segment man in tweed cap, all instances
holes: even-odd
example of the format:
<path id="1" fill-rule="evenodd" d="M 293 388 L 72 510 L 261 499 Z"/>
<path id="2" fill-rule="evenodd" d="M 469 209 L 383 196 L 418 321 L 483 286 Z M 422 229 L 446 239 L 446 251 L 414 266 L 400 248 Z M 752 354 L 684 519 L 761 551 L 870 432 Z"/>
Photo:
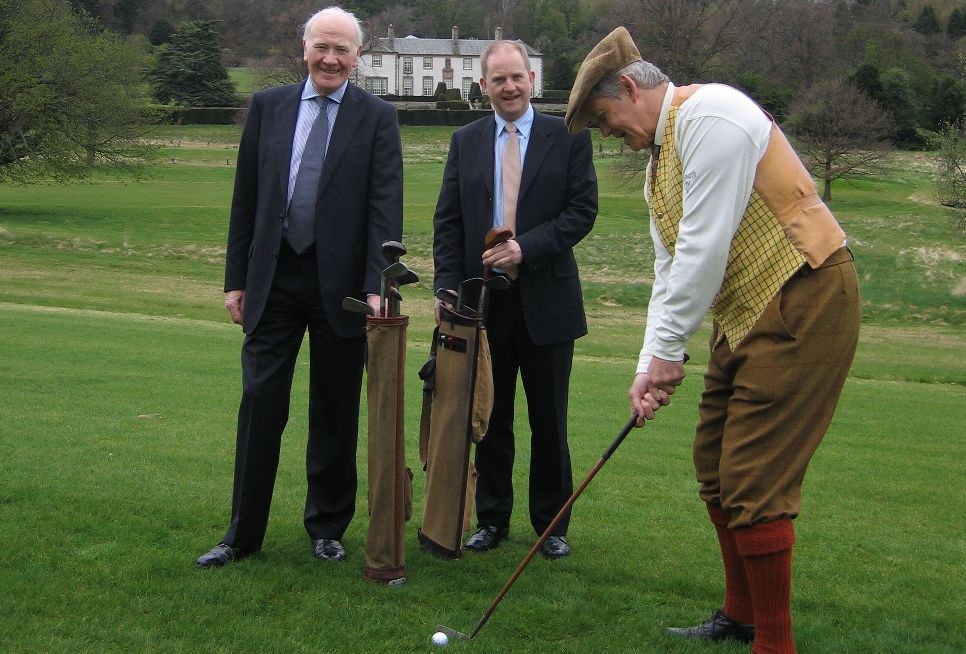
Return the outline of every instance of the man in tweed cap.
<path id="1" fill-rule="evenodd" d="M 795 652 L 790 613 L 791 553 L 795 537 L 792 521 L 799 514 L 801 482 L 810 459 L 828 428 L 856 348 L 860 317 L 857 278 L 843 230 L 817 195 L 814 182 L 770 116 L 742 92 L 719 83 L 676 87 L 658 68 L 643 60 L 627 29 L 617 28 L 595 47 L 580 66 L 565 119 L 572 133 L 595 121 L 604 136 L 620 138 L 635 151 L 651 148 L 645 188 L 656 258 L 644 340 L 629 398 L 640 427 L 664 405 L 684 378 L 684 346 L 710 310 L 714 319 L 694 447 L 694 462 L 702 498 L 719 539 L 725 574 L 725 605 L 699 626 L 667 630 L 670 635 L 702 640 L 736 639 L 753 643 L 753 652 Z"/>

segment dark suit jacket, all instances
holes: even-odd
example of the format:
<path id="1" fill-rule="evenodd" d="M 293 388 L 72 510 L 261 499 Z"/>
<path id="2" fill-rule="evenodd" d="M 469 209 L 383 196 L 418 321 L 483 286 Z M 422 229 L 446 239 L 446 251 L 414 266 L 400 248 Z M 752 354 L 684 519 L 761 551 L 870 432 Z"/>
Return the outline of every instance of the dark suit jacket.
<path id="1" fill-rule="evenodd" d="M 531 339 L 540 346 L 582 337 L 587 331 L 577 267 L 572 248 L 592 229 L 597 213 L 597 185 L 589 130 L 570 136 L 562 119 L 534 112 L 534 121 L 524 161 L 517 210 L 517 240 L 524 254 L 518 278 L 526 326 Z M 435 288 L 456 289 L 460 281 L 483 274 L 481 259 L 485 234 L 493 225 L 493 203 L 495 118 L 488 116 L 464 127 L 453 134 L 434 221 Z"/>
<path id="2" fill-rule="evenodd" d="M 340 309 L 344 296 L 363 297 L 365 293 L 379 292 L 381 270 L 388 265 L 380 248 L 384 240 L 401 240 L 403 183 L 400 133 L 395 110 L 390 104 L 349 83 L 334 124 L 320 180 L 315 225 L 319 281 L 327 318 L 335 333 L 344 338 L 363 334 L 364 317 Z M 261 318 L 272 284 L 281 243 L 292 147 L 303 83 L 259 91 L 252 97 L 240 145 L 228 237 L 224 291 L 245 289 L 243 330 L 250 334 Z"/>

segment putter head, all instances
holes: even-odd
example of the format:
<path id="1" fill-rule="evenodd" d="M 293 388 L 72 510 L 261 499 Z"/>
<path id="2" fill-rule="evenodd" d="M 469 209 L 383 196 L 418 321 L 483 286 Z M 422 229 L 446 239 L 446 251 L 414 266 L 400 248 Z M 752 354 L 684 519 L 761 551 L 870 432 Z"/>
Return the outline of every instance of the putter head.
<path id="1" fill-rule="evenodd" d="M 435 631 L 444 633 L 451 640 L 469 640 L 470 636 L 466 634 L 456 630 L 450 628 L 443 625 L 436 625 Z"/>
<path id="2" fill-rule="evenodd" d="M 345 297 L 342 302 L 342 308 L 345 310 L 366 315 L 375 315 L 373 308 L 368 303 L 353 297 Z"/>
<path id="3" fill-rule="evenodd" d="M 486 250 L 490 249 L 494 246 L 512 239 L 513 233 L 511 229 L 504 226 L 491 228 L 484 237 L 484 249 Z"/>
<path id="4" fill-rule="evenodd" d="M 390 263 L 394 263 L 399 260 L 399 258 L 407 253 L 406 247 L 400 241 L 386 240 L 381 245 L 383 254 Z"/>

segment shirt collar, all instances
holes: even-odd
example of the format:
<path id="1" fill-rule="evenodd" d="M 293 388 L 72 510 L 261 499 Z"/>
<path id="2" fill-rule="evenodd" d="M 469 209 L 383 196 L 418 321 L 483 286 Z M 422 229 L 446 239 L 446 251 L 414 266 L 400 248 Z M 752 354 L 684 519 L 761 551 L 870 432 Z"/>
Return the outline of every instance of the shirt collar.
<path id="1" fill-rule="evenodd" d="M 317 91 L 309 78 L 307 78 L 302 91 L 301 100 L 311 99 L 320 96 L 319 92 Z M 343 98 L 347 88 L 348 80 L 345 80 L 341 86 L 327 96 L 332 101 L 341 104 Z"/>
<path id="2" fill-rule="evenodd" d="M 675 87 L 673 83 L 669 82 L 662 105 L 654 137 L 654 145 L 659 146 L 663 145 L 664 134 L 670 108 L 674 95 Z"/>
<path id="3" fill-rule="evenodd" d="M 528 104 L 528 108 L 524 115 L 517 119 L 512 121 L 516 127 L 520 136 L 525 139 L 528 138 L 534 119 L 534 112 L 532 104 Z M 498 114 L 494 112 L 496 124 L 496 133 L 497 139 L 502 134 L 506 124 L 508 121 L 504 119 Z"/>

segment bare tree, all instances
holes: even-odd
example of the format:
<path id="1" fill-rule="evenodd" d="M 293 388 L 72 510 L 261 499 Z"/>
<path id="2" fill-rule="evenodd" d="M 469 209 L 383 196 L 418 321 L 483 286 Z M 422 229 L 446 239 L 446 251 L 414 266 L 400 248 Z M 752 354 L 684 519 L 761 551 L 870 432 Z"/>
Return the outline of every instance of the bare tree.
<path id="1" fill-rule="evenodd" d="M 946 206 L 961 209 L 966 209 L 966 115 L 959 125 L 948 125 L 940 134 L 940 150 L 936 159 L 937 171 L 937 195 L 940 203 Z"/>
<path id="2" fill-rule="evenodd" d="M 747 26 L 760 23 L 773 9 L 773 3 L 750 0 L 628 0 L 620 14 L 628 17 L 632 34 L 641 46 L 644 58 L 657 64 L 672 78 L 683 81 L 697 81 L 708 76 L 711 71 L 720 66 L 748 39 L 758 38 L 758 30 L 749 30 Z"/>
<path id="3" fill-rule="evenodd" d="M 787 124 L 789 133 L 795 137 L 797 149 L 805 165 L 813 175 L 823 181 L 823 200 L 831 201 L 831 183 L 837 179 L 849 180 L 874 178 L 888 171 L 891 151 L 888 139 L 893 130 L 890 118 L 880 107 L 846 80 L 834 79 L 817 83 L 810 87 L 792 107 Z"/>
<path id="4" fill-rule="evenodd" d="M 780 78 L 792 88 L 806 88 L 812 85 L 829 66 L 836 54 L 830 44 L 830 39 L 835 29 L 835 0 L 791 0 L 783 3 L 778 3 L 778 16 L 769 35 L 773 66 Z"/>

